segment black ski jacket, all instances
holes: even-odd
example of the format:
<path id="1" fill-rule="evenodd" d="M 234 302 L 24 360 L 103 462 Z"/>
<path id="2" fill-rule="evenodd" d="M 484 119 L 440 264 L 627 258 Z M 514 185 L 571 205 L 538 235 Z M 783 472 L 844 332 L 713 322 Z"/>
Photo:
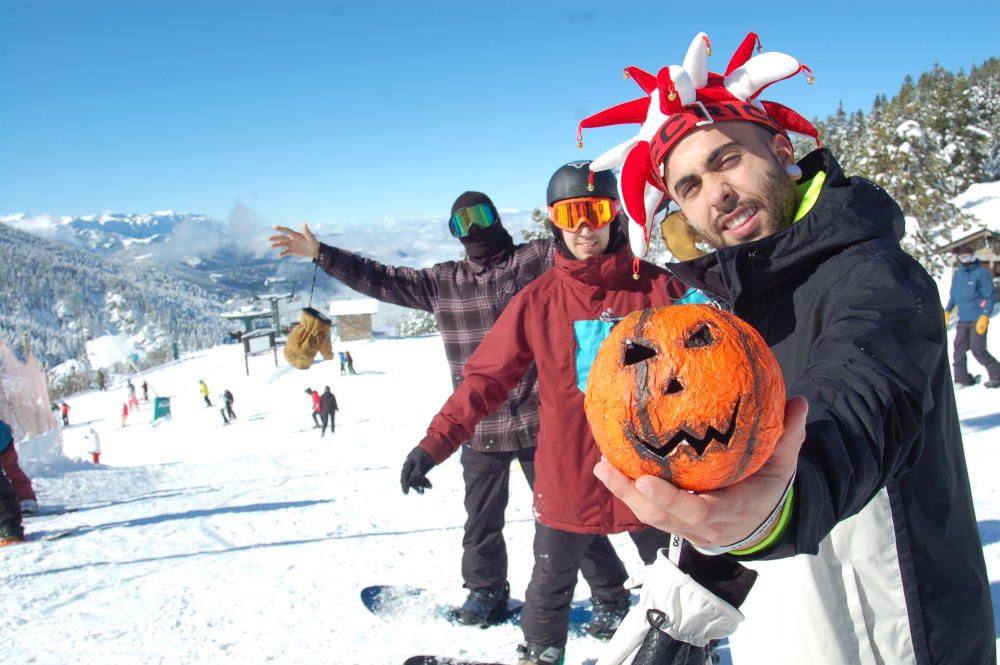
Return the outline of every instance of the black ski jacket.
<path id="1" fill-rule="evenodd" d="M 331 415 L 338 410 L 337 402 L 335 397 L 331 391 L 327 390 L 320 396 L 320 413 Z"/>
<path id="2" fill-rule="evenodd" d="M 857 600 L 847 619 L 855 623 L 855 633 L 841 639 L 877 642 L 882 613 L 905 606 L 900 633 L 908 629 L 911 645 L 898 633 L 879 647 L 896 656 L 880 662 L 995 664 L 994 627 L 990 590 L 974 510 L 949 367 L 940 299 L 933 279 L 897 243 L 904 229 L 902 212 L 886 192 L 862 178 L 846 178 L 828 150 L 816 150 L 799 162 L 806 181 L 823 171 L 827 177 L 816 203 L 799 222 L 765 239 L 723 249 L 694 261 L 667 266 L 677 277 L 709 293 L 760 331 L 779 360 L 789 395 L 803 395 L 809 402 L 806 438 L 797 467 L 792 520 L 780 541 L 761 557 L 769 559 L 820 553 L 806 564 L 822 571 L 824 556 L 834 563 L 835 587 Z M 820 547 L 838 525 L 867 508 L 877 495 L 885 505 L 884 519 L 866 521 L 865 531 L 853 531 L 846 551 Z M 871 578 L 887 595 L 876 595 L 852 565 L 843 565 L 842 557 L 878 558 L 888 549 L 888 565 Z M 818 584 L 821 607 L 803 607 L 802 612 L 832 613 L 840 601 Z M 789 581 L 786 601 L 807 595 L 803 587 Z M 865 552 L 868 543 L 877 543 L 881 551 Z"/>

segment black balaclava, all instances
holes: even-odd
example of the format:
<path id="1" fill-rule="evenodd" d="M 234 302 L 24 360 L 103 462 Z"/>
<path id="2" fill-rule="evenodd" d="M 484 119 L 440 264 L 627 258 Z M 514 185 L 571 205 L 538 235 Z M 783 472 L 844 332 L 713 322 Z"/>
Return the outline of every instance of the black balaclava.
<path id="1" fill-rule="evenodd" d="M 473 228 L 467 236 L 459 239 L 465 248 L 470 261 L 482 266 L 487 266 L 508 256 L 514 247 L 513 239 L 502 225 L 499 214 L 490 198 L 481 192 L 467 191 L 460 195 L 455 201 L 451 209 L 452 216 L 461 209 L 484 203 L 492 209 L 497 221 L 488 229 Z"/>
<path id="2" fill-rule="evenodd" d="M 603 254 L 614 254 L 627 240 L 625 228 L 626 218 L 623 213 L 619 217 L 610 223 L 612 227 L 610 232 L 608 245 Z M 560 228 L 556 226 L 551 220 L 548 220 L 548 226 L 553 235 L 555 244 L 558 251 L 566 258 L 573 260 L 578 260 L 568 248 L 565 242 Z"/>

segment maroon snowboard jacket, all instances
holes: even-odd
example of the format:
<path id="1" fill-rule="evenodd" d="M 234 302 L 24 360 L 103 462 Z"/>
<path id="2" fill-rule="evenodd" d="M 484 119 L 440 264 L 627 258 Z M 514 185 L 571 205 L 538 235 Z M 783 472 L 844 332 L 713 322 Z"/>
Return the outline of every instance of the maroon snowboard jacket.
<path id="1" fill-rule="evenodd" d="M 556 265 L 516 295 L 465 365 L 461 383 L 432 422 L 420 445 L 437 462 L 443 461 L 469 437 L 479 420 L 499 407 L 533 361 L 537 367 L 540 412 L 534 492 L 535 516 L 544 525 L 570 532 L 604 534 L 648 528 L 591 473 L 600 456 L 583 409 L 587 373 L 600 343 L 611 329 L 611 317 L 620 318 L 633 311 L 673 303 L 667 285 L 681 287 L 672 297 L 680 297 L 685 287 L 664 270 L 642 261 L 639 281 L 632 278 L 632 253 L 626 245 L 617 252 L 580 261 L 556 255 Z"/>

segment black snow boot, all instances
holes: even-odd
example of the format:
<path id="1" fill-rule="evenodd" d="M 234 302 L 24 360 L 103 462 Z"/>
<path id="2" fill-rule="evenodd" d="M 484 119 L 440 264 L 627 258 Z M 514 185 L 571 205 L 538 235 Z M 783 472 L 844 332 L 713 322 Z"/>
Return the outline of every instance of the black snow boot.
<path id="1" fill-rule="evenodd" d="M 25 541 L 23 529 L 17 520 L 9 519 L 0 523 L 0 546 L 8 545 Z"/>
<path id="2" fill-rule="evenodd" d="M 454 618 L 456 622 L 465 625 L 487 626 L 502 622 L 506 618 L 509 595 L 509 584 L 505 582 L 501 587 L 493 589 L 472 590 L 462 606 L 454 610 Z"/>
<path id="3" fill-rule="evenodd" d="M 517 651 L 519 658 L 516 665 L 563 665 L 565 654 L 565 648 L 561 646 L 556 646 L 552 645 L 548 646 L 528 642 L 517 645 Z"/>
<path id="4" fill-rule="evenodd" d="M 605 640 L 610 640 L 630 609 L 630 597 L 625 597 L 618 600 L 603 600 L 596 598 L 592 598 L 592 617 L 587 629 L 588 634 L 598 639 Z"/>

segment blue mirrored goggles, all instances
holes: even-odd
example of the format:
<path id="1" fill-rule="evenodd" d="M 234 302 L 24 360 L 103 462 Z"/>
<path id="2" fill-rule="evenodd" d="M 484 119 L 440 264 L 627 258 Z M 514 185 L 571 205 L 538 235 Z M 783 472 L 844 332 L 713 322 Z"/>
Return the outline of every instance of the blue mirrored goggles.
<path id="1" fill-rule="evenodd" d="M 486 229 L 496 223 L 498 218 L 492 206 L 485 203 L 481 203 L 458 210 L 449 220 L 449 229 L 452 235 L 458 238 L 463 238 L 469 235 L 473 228 Z"/>

